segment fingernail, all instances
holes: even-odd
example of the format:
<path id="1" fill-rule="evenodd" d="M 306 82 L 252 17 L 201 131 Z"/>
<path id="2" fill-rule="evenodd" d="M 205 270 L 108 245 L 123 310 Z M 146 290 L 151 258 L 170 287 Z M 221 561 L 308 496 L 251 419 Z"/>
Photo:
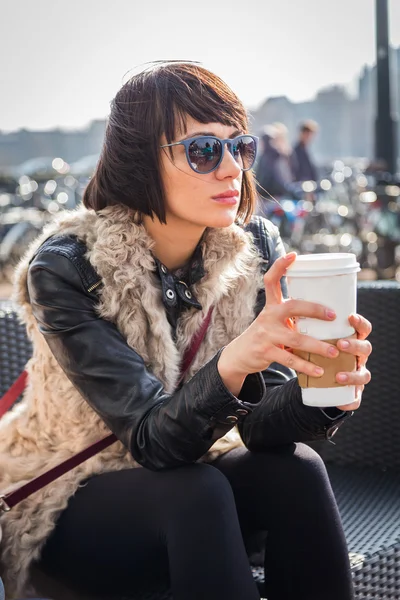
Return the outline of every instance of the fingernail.
<path id="1" fill-rule="evenodd" d="M 338 380 L 342 382 L 343 382 L 347 381 L 348 377 L 343 373 L 339 373 L 337 376 Z"/>
<path id="2" fill-rule="evenodd" d="M 349 341 L 345 340 L 343 340 L 339 342 L 341 348 L 345 349 L 349 348 L 350 344 Z"/>
<path id="3" fill-rule="evenodd" d="M 319 367 L 315 367 L 314 372 L 314 373 L 318 375 L 322 375 L 324 372 L 323 368 Z"/>
<path id="4" fill-rule="evenodd" d="M 336 318 L 336 314 L 335 311 L 331 310 L 332 309 L 327 309 L 326 312 L 326 316 L 331 319 L 332 319 Z"/>
<path id="5" fill-rule="evenodd" d="M 328 351 L 328 354 L 333 357 L 336 357 L 338 354 L 339 353 L 337 348 L 333 346 L 331 346 Z"/>
<path id="6" fill-rule="evenodd" d="M 359 315 L 354 314 L 353 317 L 355 322 L 358 323 L 359 323 L 361 319 L 360 319 Z"/>

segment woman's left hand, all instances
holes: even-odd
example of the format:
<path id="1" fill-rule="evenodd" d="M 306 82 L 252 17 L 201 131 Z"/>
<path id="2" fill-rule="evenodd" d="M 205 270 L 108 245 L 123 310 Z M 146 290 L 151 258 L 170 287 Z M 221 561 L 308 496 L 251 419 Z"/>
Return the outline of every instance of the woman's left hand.
<path id="1" fill-rule="evenodd" d="M 362 393 L 366 384 L 371 380 L 371 373 L 367 370 L 365 365 L 372 350 L 371 343 L 366 340 L 372 329 L 371 323 L 366 319 L 360 315 L 355 314 L 349 317 L 349 323 L 355 330 L 357 334 L 357 339 L 343 339 L 338 341 L 337 346 L 341 351 L 357 356 L 357 370 L 353 372 L 341 372 L 337 373 L 336 378 L 337 382 L 344 385 L 352 385 L 356 386 L 355 402 L 342 406 L 338 406 L 337 408 L 344 411 L 349 411 L 358 409 L 361 403 Z"/>

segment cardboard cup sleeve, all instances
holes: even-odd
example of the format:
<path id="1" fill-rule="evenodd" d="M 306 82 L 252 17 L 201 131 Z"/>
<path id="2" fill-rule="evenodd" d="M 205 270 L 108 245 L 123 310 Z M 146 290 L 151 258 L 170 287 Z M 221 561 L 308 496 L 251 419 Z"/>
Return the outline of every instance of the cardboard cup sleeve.
<path id="1" fill-rule="evenodd" d="M 324 369 L 324 374 L 320 377 L 314 377 L 301 373 L 297 373 L 298 377 L 298 381 L 301 388 L 327 388 L 342 387 L 344 386 L 336 381 L 336 374 L 340 372 L 354 372 L 357 368 L 357 361 L 356 356 L 343 352 L 339 351 L 339 356 L 335 358 L 322 357 L 321 355 L 299 350 L 292 350 L 294 354 Z M 322 340 L 335 346 L 340 338 L 334 339 Z M 349 338 L 357 338 L 356 333 Z"/>

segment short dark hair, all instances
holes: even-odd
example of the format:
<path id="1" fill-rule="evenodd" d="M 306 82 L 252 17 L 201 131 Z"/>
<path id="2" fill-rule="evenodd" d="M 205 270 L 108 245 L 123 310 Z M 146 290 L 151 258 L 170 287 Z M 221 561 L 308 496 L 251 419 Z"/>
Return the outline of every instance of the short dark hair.
<path id="1" fill-rule="evenodd" d="M 299 127 L 301 133 L 302 132 L 307 132 L 316 133 L 318 130 L 318 123 L 313 120 L 309 119 L 302 122 Z"/>
<path id="2" fill-rule="evenodd" d="M 165 198 L 160 169 L 160 138 L 164 133 L 168 144 L 173 141 L 178 127 L 185 131 L 185 119 L 187 115 L 202 123 L 217 122 L 234 127 L 246 133 L 248 127 L 247 113 L 242 103 L 229 86 L 213 73 L 193 62 L 169 61 L 159 61 L 128 80 L 120 89 L 111 103 L 111 110 L 100 157 L 94 173 L 84 193 L 83 202 L 86 207 L 99 211 L 110 205 L 123 204 L 142 214 L 158 217 L 161 222 L 166 222 Z M 238 219 L 247 222 L 253 212 L 256 196 L 252 172 L 243 172 L 241 201 L 238 212 Z"/>

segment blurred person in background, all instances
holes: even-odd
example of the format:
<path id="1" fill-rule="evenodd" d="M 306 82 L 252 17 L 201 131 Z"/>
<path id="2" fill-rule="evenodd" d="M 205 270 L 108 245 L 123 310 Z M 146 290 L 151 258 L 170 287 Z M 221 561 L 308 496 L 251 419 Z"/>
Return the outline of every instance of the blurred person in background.
<path id="1" fill-rule="evenodd" d="M 288 140 L 288 130 L 284 124 L 276 122 L 271 125 L 267 125 L 264 129 L 260 139 L 262 147 L 256 170 L 256 181 L 260 204 L 260 214 L 267 214 L 273 198 L 280 199 L 284 198 L 297 199 L 301 198 L 301 192 L 298 185 L 296 185 L 294 175 L 292 168 L 291 159 L 292 150 Z"/>
<path id="2" fill-rule="evenodd" d="M 277 173 L 281 181 L 284 182 L 286 187 L 293 193 L 294 188 L 292 184 L 295 180 L 295 176 L 292 169 L 291 162 L 292 149 L 288 137 L 288 128 L 282 123 L 278 122 L 274 122 L 272 126 L 275 132 L 272 142 L 272 144 L 278 153 L 278 159 L 276 162 Z"/>
<path id="3" fill-rule="evenodd" d="M 318 171 L 315 164 L 310 156 L 309 148 L 318 131 L 318 125 L 315 121 L 307 120 L 300 124 L 298 140 L 293 150 L 291 161 L 292 170 L 295 180 L 300 182 L 309 181 L 318 181 Z"/>
<path id="4" fill-rule="evenodd" d="M 268 531 L 265 547 L 266 589 L 268 600 L 354 600 L 348 552 L 338 509 L 322 458 L 302 441 L 329 439 L 360 405 L 362 389 L 371 376 L 365 366 L 370 350 L 368 321 L 359 315 L 348 316 L 359 338 L 350 340 L 346 352 L 358 357 L 358 370 L 345 374 L 346 384 L 358 386 L 353 404 L 323 409 L 305 406 L 294 370 L 319 377 L 324 371 L 291 352 L 292 347 L 327 357 L 339 356 L 338 347 L 292 331 L 291 317 L 301 315 L 329 321 L 337 317 L 328 307 L 299 300 L 286 301 L 285 274 L 297 255 L 285 253 L 277 228 L 264 218 L 252 217 L 256 196 L 252 172 L 258 139 L 248 133 L 247 113 L 241 101 L 220 78 L 193 62 L 160 62 L 128 80 L 114 97 L 101 156 L 79 209 L 62 213 L 35 242 L 16 271 L 15 295 L 33 343 L 33 355 L 27 366 L 29 382 L 22 401 L 0 421 L 0 491 L 32 478 L 112 432 L 116 438 L 113 444 L 1 516 L 2 537 L 0 571 L 9 598 L 22 597 L 32 563 L 67 587 L 96 596 L 132 596 L 138 589 L 171 586 L 174 600 L 260 600 L 245 547 L 255 532 Z M 185 377 L 179 378 L 184 352 L 201 329 L 207 332 Z"/>

